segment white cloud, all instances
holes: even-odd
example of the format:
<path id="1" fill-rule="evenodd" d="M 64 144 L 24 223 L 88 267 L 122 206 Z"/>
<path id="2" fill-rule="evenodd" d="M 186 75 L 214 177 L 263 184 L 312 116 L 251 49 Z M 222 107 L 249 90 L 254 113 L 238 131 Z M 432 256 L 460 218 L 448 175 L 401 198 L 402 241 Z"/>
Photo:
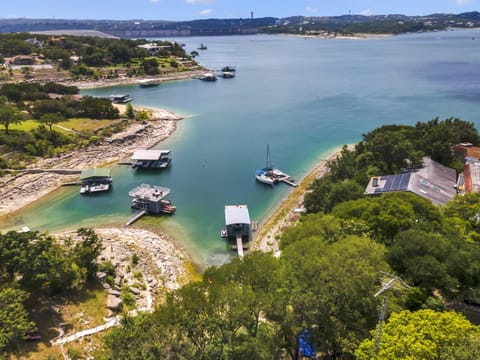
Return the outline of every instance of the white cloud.
<path id="1" fill-rule="evenodd" d="M 305 11 L 308 13 L 315 13 L 318 11 L 316 10 L 318 9 L 309 6 L 305 7 Z"/>
<path id="2" fill-rule="evenodd" d="M 151 3 L 157 3 L 161 1 L 162 0 L 150 0 Z"/>
<path id="3" fill-rule="evenodd" d="M 201 10 L 199 13 L 200 15 L 205 16 L 210 14 L 214 11 L 211 9 L 203 9 L 205 10 Z"/>
<path id="4" fill-rule="evenodd" d="M 461 6 L 471 3 L 471 0 L 455 0 L 455 3 L 460 6 Z"/>
<path id="5" fill-rule="evenodd" d="M 192 5 L 199 4 L 205 4 L 213 2 L 213 0 L 186 0 L 184 1 L 188 4 L 194 4 Z"/>
<path id="6" fill-rule="evenodd" d="M 373 14 L 373 13 L 372 9 L 368 8 L 363 10 L 360 13 L 360 15 L 369 16 Z"/>

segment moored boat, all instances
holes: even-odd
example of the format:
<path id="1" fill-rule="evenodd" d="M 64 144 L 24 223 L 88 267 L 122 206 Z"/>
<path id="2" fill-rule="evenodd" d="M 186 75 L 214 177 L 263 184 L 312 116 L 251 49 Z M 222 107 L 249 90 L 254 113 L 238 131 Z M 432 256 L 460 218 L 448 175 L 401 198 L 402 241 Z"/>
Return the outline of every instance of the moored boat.
<path id="1" fill-rule="evenodd" d="M 207 81 L 216 81 L 217 79 L 216 75 L 212 72 L 208 72 L 210 73 L 205 73 L 199 77 L 200 80 Z"/>
<path id="2" fill-rule="evenodd" d="M 222 71 L 219 76 L 223 78 L 231 78 L 235 77 L 235 73 L 234 72 Z"/>
<path id="3" fill-rule="evenodd" d="M 112 103 L 116 103 L 120 104 L 127 103 L 133 101 L 133 97 L 132 99 L 129 94 L 113 94 L 109 96 L 109 97 L 112 102 Z"/>
<path id="4" fill-rule="evenodd" d="M 271 161 L 269 149 L 269 145 L 267 144 L 266 166 L 262 169 L 256 170 L 255 177 L 256 175 L 256 180 L 260 182 L 265 184 L 270 185 L 276 184 L 280 182 L 283 182 L 291 186 L 295 187 L 298 185 L 294 181 L 294 179 L 287 174 L 280 170 L 273 167 Z"/>

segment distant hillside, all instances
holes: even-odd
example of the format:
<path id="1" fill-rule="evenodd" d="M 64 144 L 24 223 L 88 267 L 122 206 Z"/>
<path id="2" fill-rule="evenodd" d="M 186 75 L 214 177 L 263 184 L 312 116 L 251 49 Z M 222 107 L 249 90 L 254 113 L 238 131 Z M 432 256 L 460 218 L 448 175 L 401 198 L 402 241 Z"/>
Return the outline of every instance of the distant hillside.
<path id="1" fill-rule="evenodd" d="M 400 14 L 377 15 L 373 16 L 353 15 L 315 17 L 295 16 L 285 18 L 263 17 L 265 18 L 210 19 L 186 21 L 138 20 L 78 20 L 56 19 L 0 19 L 0 33 L 17 32 L 33 32 L 59 30 L 63 31 L 72 30 L 94 30 L 120 38 L 141 38 L 175 36 L 199 36 L 232 35 L 264 33 L 285 33 L 306 34 L 318 32 L 323 32 L 347 34 L 358 33 L 390 33 L 394 34 L 409 32 L 441 30 L 449 28 L 467 28 L 480 27 L 480 12 L 468 12 L 459 14 L 434 14 L 426 16 L 407 16 Z"/>

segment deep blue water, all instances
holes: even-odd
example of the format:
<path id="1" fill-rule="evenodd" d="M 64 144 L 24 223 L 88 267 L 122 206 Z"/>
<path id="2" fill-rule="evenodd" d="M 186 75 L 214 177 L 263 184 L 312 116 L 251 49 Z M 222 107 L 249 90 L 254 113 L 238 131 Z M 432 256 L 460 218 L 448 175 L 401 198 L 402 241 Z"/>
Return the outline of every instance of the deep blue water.
<path id="1" fill-rule="evenodd" d="M 218 264 L 232 256 L 218 233 L 224 222 L 223 206 L 229 204 L 247 204 L 252 218 L 262 221 L 291 189 L 282 184 L 273 189 L 255 182 L 254 171 L 265 163 L 265 144 L 269 144 L 274 165 L 298 179 L 334 148 L 359 141 L 363 134 L 383 124 L 401 123 L 410 124 L 435 118 L 459 117 L 479 125 L 480 75 L 480 31 L 472 30 L 398 36 L 365 40 L 325 39 L 309 39 L 281 36 L 255 36 L 188 38 L 172 39 L 185 44 L 188 52 L 194 50 L 203 42 L 209 49 L 201 52 L 198 60 L 202 65 L 215 70 L 227 65 L 237 66 L 237 76 L 233 79 L 221 79 L 212 83 L 193 80 L 164 83 L 157 87 L 143 88 L 134 85 L 83 91 L 84 95 L 107 96 L 113 93 L 129 93 L 137 104 L 170 109 L 184 116 L 173 136 L 157 147 L 173 149 L 172 167 L 163 172 L 133 174 L 128 167 L 116 167 L 113 172 L 114 187 L 112 192 L 93 197 L 78 196 L 78 189 L 62 189 L 33 207 L 23 211 L 20 218 L 13 219 L 15 226 L 27 225 L 35 229 L 48 230 L 126 222 L 130 214 L 128 191 L 140 183 L 158 184 L 172 188 L 171 201 L 177 205 L 177 212 L 173 217 L 157 219 L 163 230 L 172 232 L 199 264 Z"/>

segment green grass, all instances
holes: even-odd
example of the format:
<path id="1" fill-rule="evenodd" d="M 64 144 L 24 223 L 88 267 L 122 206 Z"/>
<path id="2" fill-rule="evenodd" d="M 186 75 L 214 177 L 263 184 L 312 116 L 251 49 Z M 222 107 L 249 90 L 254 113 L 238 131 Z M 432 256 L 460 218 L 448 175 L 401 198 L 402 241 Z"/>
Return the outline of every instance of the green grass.
<path id="1" fill-rule="evenodd" d="M 60 122 L 59 125 L 72 130 L 84 132 L 83 131 L 89 132 L 101 129 L 109 126 L 117 122 L 116 120 L 98 120 L 83 118 L 78 118 L 74 119 L 69 119 L 68 121 Z"/>
<path id="2" fill-rule="evenodd" d="M 83 118 L 75 118 L 65 121 L 61 122 L 57 124 L 66 128 L 78 131 L 83 132 L 83 131 L 90 132 L 104 128 L 109 126 L 117 122 L 116 120 L 98 120 Z M 13 124 L 9 126 L 9 131 L 30 131 L 35 129 L 39 127 L 40 123 L 34 120 L 26 120 L 19 124 Z M 57 131 L 65 131 L 58 127 L 53 127 Z"/>
<path id="3" fill-rule="evenodd" d="M 13 124 L 9 126 L 9 131 L 30 131 L 39 127 L 40 123 L 34 120 L 26 120 L 19 124 Z"/>

